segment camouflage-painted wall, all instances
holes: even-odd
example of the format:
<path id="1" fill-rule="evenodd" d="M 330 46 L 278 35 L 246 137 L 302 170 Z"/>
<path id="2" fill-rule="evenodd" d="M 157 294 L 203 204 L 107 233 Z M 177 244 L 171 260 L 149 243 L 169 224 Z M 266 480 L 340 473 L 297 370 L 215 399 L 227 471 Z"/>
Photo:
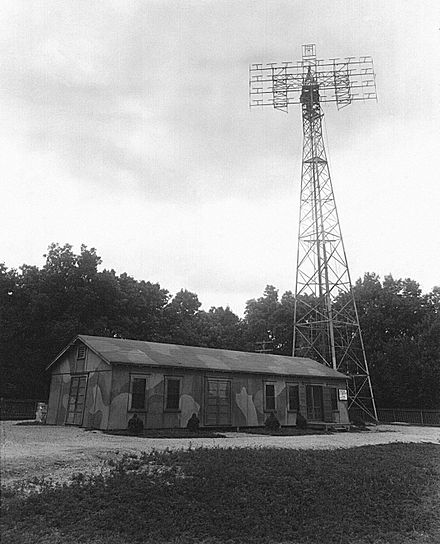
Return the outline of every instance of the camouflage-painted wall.
<path id="1" fill-rule="evenodd" d="M 91 426 L 103 429 L 107 428 L 108 416 L 105 420 L 105 408 L 103 412 L 104 418 L 99 413 L 105 405 L 100 399 L 101 395 L 109 402 L 109 396 L 112 373 L 112 368 L 93 352 L 87 348 L 84 359 L 77 359 L 76 346 L 71 346 L 64 354 L 52 370 L 51 382 L 48 405 L 47 423 L 61 425 L 66 423 L 72 376 L 84 376 L 86 381 L 86 393 L 84 405 L 84 412 L 82 426 Z M 95 416 L 97 420 L 95 425 L 90 425 Z"/>
<path id="2" fill-rule="evenodd" d="M 128 421 L 135 412 L 144 423 L 145 428 L 164 428 L 185 427 L 189 418 L 193 413 L 200 414 L 200 400 L 202 396 L 202 376 L 186 372 L 175 374 L 165 371 L 151 370 L 134 367 L 129 368 L 114 366 L 111 399 L 109 410 L 109 429 L 122 429 L 127 427 Z M 146 410 L 130 410 L 131 403 L 130 380 L 131 376 L 146 378 L 147 387 L 146 394 Z M 165 377 L 177 377 L 181 379 L 181 387 L 179 407 L 179 411 L 165 411 Z"/>
<path id="3" fill-rule="evenodd" d="M 330 387 L 345 388 L 345 381 L 338 380 L 319 379 L 255 375 L 239 373 L 224 373 L 185 369 L 161 369 L 142 366 L 110 366 L 87 348 L 85 360 L 77 360 L 76 347 L 71 347 L 52 370 L 52 379 L 49 399 L 47 424 L 65 424 L 71 405 L 69 399 L 72 377 L 81 376 L 86 385 L 84 402 L 78 409 L 82 412 L 80 426 L 101 429 L 125 429 L 134 412 L 142 419 L 145 428 L 166 428 L 185 427 L 192 414 L 196 412 L 203 427 L 209 423 L 207 416 L 208 402 L 207 386 L 208 380 L 228 382 L 228 398 L 223 398 L 223 420 L 234 427 L 262 426 L 270 413 L 265 410 L 264 387 L 267 382 L 274 384 L 276 415 L 282 425 L 296 425 L 297 411 L 288 411 L 286 383 L 299 385 L 299 410 L 305 417 L 307 413 L 306 385 L 311 384 L 323 386 L 323 420 L 327 422 L 349 423 L 347 402 L 338 400 L 338 411 L 332 411 L 330 392 Z M 131 403 L 130 377 L 144 377 L 146 381 L 146 398 L 144 410 L 130 410 Z M 165 381 L 167 377 L 181 378 L 179 410 L 169 412 L 165 408 Z"/>

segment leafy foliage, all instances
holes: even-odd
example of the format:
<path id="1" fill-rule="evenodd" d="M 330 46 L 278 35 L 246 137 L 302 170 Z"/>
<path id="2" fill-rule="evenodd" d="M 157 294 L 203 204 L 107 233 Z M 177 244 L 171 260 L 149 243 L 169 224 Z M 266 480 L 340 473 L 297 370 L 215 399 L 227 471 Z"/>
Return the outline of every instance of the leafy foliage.
<path id="1" fill-rule="evenodd" d="M 285 292 L 279 301 L 278 291 L 273 285 L 267 285 L 265 289 L 262 298 L 247 300 L 245 312 L 246 334 L 247 345 L 249 350 L 253 351 L 258 342 L 265 342 L 272 347 L 274 353 L 290 355 L 292 352 L 292 329 L 294 310 L 294 295 L 289 291 Z"/>
<path id="2" fill-rule="evenodd" d="M 386 276 L 382 284 L 376 274 L 366 274 L 363 279 L 357 281 L 354 290 L 377 403 L 381 407 L 415 407 L 435 408 L 439 407 L 440 375 L 440 313 L 438 305 L 438 288 L 428 295 L 422 295 L 418 284 L 410 279 L 396 280 L 391 276 Z"/>

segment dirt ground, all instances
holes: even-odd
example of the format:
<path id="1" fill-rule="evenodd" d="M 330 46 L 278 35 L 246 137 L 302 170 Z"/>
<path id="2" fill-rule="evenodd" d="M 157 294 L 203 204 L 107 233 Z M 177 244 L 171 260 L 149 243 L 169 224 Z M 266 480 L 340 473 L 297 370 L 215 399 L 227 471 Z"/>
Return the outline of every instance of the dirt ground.
<path id="1" fill-rule="evenodd" d="M 343 432 L 325 435 L 287 436 L 263 436 L 240 433 L 224 432 L 225 438 L 160 439 L 107 435 L 99 431 L 88 431 L 78 427 L 17 425 L 14 421 L 1 422 L 1 466 L 2 484 L 9 485 L 19 482 L 28 482 L 34 478 L 45 478 L 57 481 L 68 481 L 73 474 L 80 472 L 87 474 L 106 470 L 108 460 L 116 459 L 126 452 L 138 452 L 155 450 L 196 448 L 201 446 L 226 448 L 233 447 L 266 447 L 304 449 L 326 449 L 343 448 L 399 442 L 426 442 L 440 445 L 440 427 L 420 427 L 401 425 L 382 425 L 369 427 L 369 431 L 355 433 L 351 432 Z"/>

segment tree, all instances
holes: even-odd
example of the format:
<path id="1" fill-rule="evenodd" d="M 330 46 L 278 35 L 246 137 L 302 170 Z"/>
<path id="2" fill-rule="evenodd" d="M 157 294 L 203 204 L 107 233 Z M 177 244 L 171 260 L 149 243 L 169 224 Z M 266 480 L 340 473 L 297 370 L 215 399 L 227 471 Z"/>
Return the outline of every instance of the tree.
<path id="1" fill-rule="evenodd" d="M 222 307 L 211 307 L 209 312 L 200 311 L 197 316 L 197 330 L 199 345 L 214 348 L 237 350 L 244 350 L 243 333 L 243 324 L 239 317 L 232 312 L 229 307 L 224 308 Z"/>
<path id="2" fill-rule="evenodd" d="M 163 337 L 163 312 L 169 298 L 168 292 L 156 284 L 135 280 L 126 274 L 117 277 L 114 271 L 98 271 L 101 260 L 94 248 L 89 249 L 83 245 L 79 256 L 74 253 L 71 245 L 51 244 L 48 249 L 45 265 L 40 269 L 33 266 L 23 265 L 18 273 L 14 270 L 8 271 L 3 264 L 0 268 L 0 351 L 3 376 L 1 392 L 3 396 L 27 398 L 46 398 L 49 375 L 44 373 L 44 369 L 62 348 L 77 334 L 91 334 L 153 340 Z"/>
<path id="3" fill-rule="evenodd" d="M 439 406 L 438 392 L 440 388 L 440 352 L 436 336 L 439 325 L 439 314 L 435 304 L 437 291 L 425 296 L 422 295 L 419 285 L 412 279 L 396 280 L 391 276 L 386 276 L 383 282 L 374 274 L 366 274 L 363 279 L 357 281 L 354 289 L 373 387 L 377 405 L 381 407 L 422 407 L 426 408 Z"/>
<path id="4" fill-rule="evenodd" d="M 279 306 L 278 295 L 278 291 L 273 285 L 267 285 L 262 296 L 257 299 L 251 299 L 247 301 L 245 311 L 245 320 L 247 327 L 247 332 L 246 336 L 247 344 L 248 351 L 254 351 L 259 343 L 264 343 L 275 346 L 276 342 L 275 333 L 275 313 Z"/>
<path id="5" fill-rule="evenodd" d="M 262 342 L 272 347 L 274 353 L 291 355 L 292 351 L 293 318 L 294 308 L 294 296 L 289 290 L 282 295 L 280 302 L 278 296 L 278 291 L 273 285 L 267 285 L 262 296 L 256 300 L 254 299 L 247 301 L 245 312 L 246 340 L 246 346 L 249 351 L 254 351 L 258 344 Z"/>
<path id="6" fill-rule="evenodd" d="M 196 294 L 182 288 L 172 299 L 164 309 L 163 334 L 163 341 L 168 342 L 185 345 L 200 345 L 197 327 L 197 316 L 201 304 Z"/>

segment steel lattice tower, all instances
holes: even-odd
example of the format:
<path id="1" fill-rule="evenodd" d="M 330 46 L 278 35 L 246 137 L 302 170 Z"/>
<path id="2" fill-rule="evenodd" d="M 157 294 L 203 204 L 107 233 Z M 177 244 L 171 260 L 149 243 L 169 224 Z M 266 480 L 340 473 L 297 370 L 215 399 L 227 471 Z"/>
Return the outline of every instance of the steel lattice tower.
<path id="1" fill-rule="evenodd" d="M 371 57 L 322 60 L 316 59 L 315 46 L 311 44 L 303 46 L 303 59 L 295 63 L 290 62 L 250 65 L 250 106 L 269 106 L 287 112 L 289 104 L 300 104 L 302 109 L 303 147 L 298 241 L 293 336 L 293 355 L 310 357 L 348 375 L 349 410 L 362 410 L 363 416 L 377 421 L 377 415 L 362 335 L 346 257 L 323 138 L 322 125 L 323 114 L 321 102 L 336 102 L 339 110 L 355 100 L 376 99 L 375 79 Z"/>

